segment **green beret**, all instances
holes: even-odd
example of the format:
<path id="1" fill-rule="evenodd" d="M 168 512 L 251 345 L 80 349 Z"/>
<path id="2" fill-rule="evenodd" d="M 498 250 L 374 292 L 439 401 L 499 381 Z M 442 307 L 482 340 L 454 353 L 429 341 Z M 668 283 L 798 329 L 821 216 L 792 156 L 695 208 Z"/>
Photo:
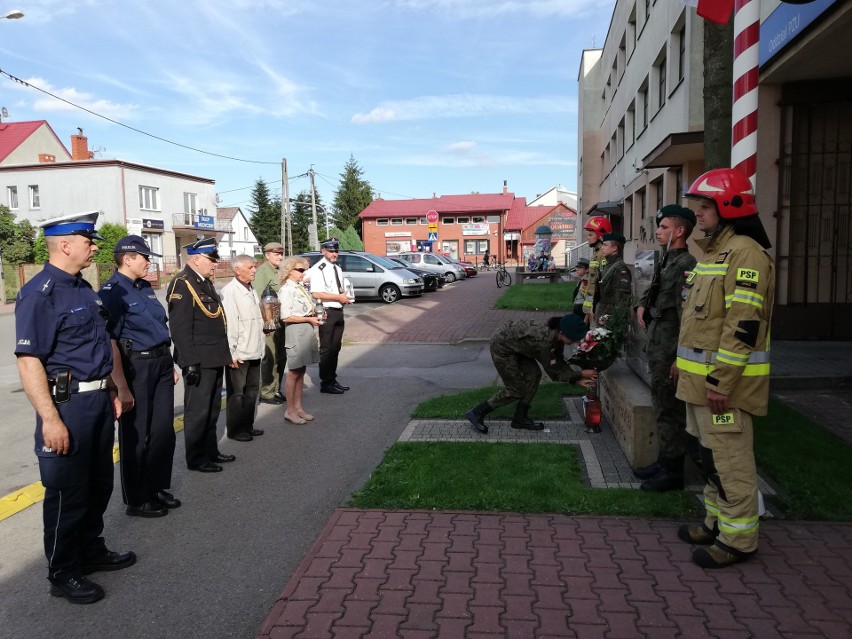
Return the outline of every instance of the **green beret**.
<path id="1" fill-rule="evenodd" d="M 621 243 L 622 245 L 626 243 L 626 238 L 620 233 L 613 232 L 603 235 L 602 240 L 603 242 L 610 241 Z"/>
<path id="2" fill-rule="evenodd" d="M 659 210 L 656 216 L 656 224 L 659 225 L 663 218 L 672 217 L 678 217 L 686 220 L 691 223 L 692 227 L 696 225 L 696 217 L 693 211 L 689 208 L 674 204 L 670 204 L 663 207 Z"/>
<path id="3" fill-rule="evenodd" d="M 571 313 L 566 315 L 561 318 L 559 328 L 559 332 L 574 343 L 582 339 L 587 333 L 589 329 L 585 323 L 584 318 L 576 314 Z"/>

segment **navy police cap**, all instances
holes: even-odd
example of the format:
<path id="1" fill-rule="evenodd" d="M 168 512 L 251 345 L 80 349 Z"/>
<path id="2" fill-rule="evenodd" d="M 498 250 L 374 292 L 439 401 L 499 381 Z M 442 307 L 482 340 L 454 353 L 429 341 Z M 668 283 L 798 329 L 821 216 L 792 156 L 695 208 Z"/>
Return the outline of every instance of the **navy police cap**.
<path id="1" fill-rule="evenodd" d="M 149 247 L 142 237 L 138 235 L 129 235 L 119 240 L 114 249 L 114 253 L 118 254 L 119 253 L 134 252 L 145 256 L 149 256 L 161 257 L 161 254 L 154 253 Z"/>
<path id="2" fill-rule="evenodd" d="M 58 217 L 47 220 L 38 225 L 43 229 L 45 237 L 72 235 L 81 235 L 93 240 L 101 240 L 105 239 L 95 231 L 95 226 L 100 211 L 92 211 L 90 212 L 68 215 Z"/>

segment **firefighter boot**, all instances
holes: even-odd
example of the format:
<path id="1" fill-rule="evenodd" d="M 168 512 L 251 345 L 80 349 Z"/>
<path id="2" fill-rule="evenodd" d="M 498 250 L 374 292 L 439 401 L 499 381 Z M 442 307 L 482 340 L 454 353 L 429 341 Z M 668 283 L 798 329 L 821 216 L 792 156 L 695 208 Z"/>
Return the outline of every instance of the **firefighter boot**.
<path id="1" fill-rule="evenodd" d="M 483 402 L 465 413 L 465 416 L 477 431 L 487 434 L 488 432 L 488 427 L 484 422 L 484 418 L 486 415 L 494 410 L 488 402 Z"/>
<path id="2" fill-rule="evenodd" d="M 659 472 L 642 482 L 640 486 L 642 490 L 654 492 L 662 492 L 674 490 L 683 490 L 684 486 L 684 474 L 683 470 L 684 458 L 679 457 L 673 459 L 665 460 L 661 463 Z"/>
<path id="3" fill-rule="evenodd" d="M 530 406 L 529 404 L 518 403 L 510 426 L 514 429 L 524 429 L 528 430 L 539 431 L 544 429 L 544 422 L 536 422 L 527 416 Z"/>
<path id="4" fill-rule="evenodd" d="M 746 552 L 735 549 L 717 540 L 714 545 L 709 546 L 705 548 L 699 548 L 694 551 L 692 557 L 693 562 L 704 568 L 723 568 L 738 563 L 746 561 L 754 555 L 756 551 L 750 552 Z"/>
<path id="5" fill-rule="evenodd" d="M 702 545 L 710 545 L 714 543 L 718 534 L 718 529 L 715 525 L 712 530 L 707 528 L 703 523 L 694 526 L 686 524 L 682 525 L 678 530 L 678 537 L 686 543 Z"/>

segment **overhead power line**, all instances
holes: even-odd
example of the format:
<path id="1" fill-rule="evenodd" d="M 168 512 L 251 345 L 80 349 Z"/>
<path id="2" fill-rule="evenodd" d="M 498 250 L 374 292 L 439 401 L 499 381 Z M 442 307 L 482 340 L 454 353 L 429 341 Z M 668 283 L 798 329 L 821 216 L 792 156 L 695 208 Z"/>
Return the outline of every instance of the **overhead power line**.
<path id="1" fill-rule="evenodd" d="M 245 159 L 212 152 L 208 151 L 173 141 L 147 132 L 123 123 L 114 119 L 96 112 L 50 92 L 35 85 L 27 82 L 9 73 L 0 68 L 0 74 L 9 78 L 9 79 L 22 85 L 36 90 L 55 99 L 102 119 L 127 129 L 168 144 L 196 152 L 211 156 L 238 162 L 269 165 L 280 165 L 280 161 L 265 161 Z"/>

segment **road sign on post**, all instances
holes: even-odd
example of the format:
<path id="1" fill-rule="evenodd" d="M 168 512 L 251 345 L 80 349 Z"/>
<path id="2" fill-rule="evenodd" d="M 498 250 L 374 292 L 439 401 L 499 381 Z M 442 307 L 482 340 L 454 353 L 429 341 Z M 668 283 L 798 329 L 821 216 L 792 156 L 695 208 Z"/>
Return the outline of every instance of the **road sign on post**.
<path id="1" fill-rule="evenodd" d="M 435 224 L 438 222 L 439 218 L 437 211 L 433 210 L 429 210 L 426 215 L 427 222 L 430 224 Z"/>
<path id="2" fill-rule="evenodd" d="M 438 241 L 438 236 L 437 232 L 429 232 L 428 235 L 428 241 Z"/>

